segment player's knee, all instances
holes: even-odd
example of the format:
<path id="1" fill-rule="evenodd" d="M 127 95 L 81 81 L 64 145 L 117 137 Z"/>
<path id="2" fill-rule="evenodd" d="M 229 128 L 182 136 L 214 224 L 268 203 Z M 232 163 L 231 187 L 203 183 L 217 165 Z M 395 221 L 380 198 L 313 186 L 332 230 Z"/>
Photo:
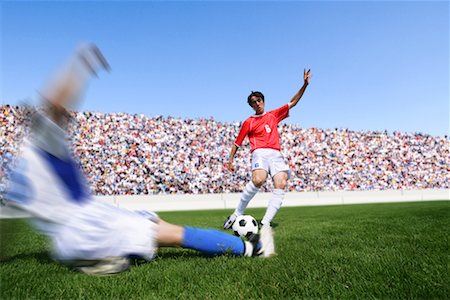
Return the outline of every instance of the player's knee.
<path id="1" fill-rule="evenodd" d="M 274 182 L 274 185 L 275 189 L 279 189 L 283 190 L 286 188 L 287 184 L 288 178 L 287 174 L 283 173 L 279 173 L 273 178 Z"/>
<path id="2" fill-rule="evenodd" d="M 284 190 L 286 188 L 287 184 L 287 180 L 283 180 L 281 181 L 276 184 L 275 183 L 275 188 L 277 189 Z"/>
<path id="3" fill-rule="evenodd" d="M 266 182 L 267 176 L 267 172 L 264 170 L 254 170 L 252 174 L 252 181 L 254 185 L 258 188 L 259 188 Z"/>
<path id="4" fill-rule="evenodd" d="M 253 180 L 252 181 L 254 185 L 258 188 L 259 188 L 265 183 L 266 179 L 264 178 L 255 177 L 251 179 Z"/>

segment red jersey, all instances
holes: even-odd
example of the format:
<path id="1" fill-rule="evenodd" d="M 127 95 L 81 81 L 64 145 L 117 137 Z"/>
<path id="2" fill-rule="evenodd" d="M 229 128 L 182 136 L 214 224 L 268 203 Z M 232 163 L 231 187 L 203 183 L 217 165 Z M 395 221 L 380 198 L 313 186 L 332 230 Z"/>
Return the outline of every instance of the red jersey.
<path id="1" fill-rule="evenodd" d="M 268 148 L 277 150 L 281 150 L 279 135 L 277 127 L 278 123 L 289 116 L 289 107 L 288 104 L 272 111 L 266 112 L 261 115 L 254 115 L 245 120 L 242 126 L 239 134 L 234 144 L 239 147 L 241 146 L 244 139 L 248 135 L 251 147 L 251 152 L 260 148 Z"/>

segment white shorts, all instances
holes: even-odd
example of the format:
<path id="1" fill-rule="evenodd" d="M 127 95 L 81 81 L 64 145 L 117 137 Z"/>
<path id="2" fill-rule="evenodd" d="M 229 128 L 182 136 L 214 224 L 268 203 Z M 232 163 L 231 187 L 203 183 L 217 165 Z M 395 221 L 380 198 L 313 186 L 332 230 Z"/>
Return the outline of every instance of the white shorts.
<path id="1" fill-rule="evenodd" d="M 252 156 L 252 171 L 259 169 L 262 169 L 268 172 L 268 174 L 272 177 L 281 172 L 287 172 L 289 177 L 289 168 L 284 159 L 280 151 L 272 149 L 260 148 L 253 151 Z"/>
<path id="2" fill-rule="evenodd" d="M 152 259 L 157 252 L 156 238 L 157 224 L 134 212 L 115 207 L 97 200 L 91 202 L 86 204 L 82 209 L 77 211 L 71 220 L 64 224 L 51 223 L 41 220 L 36 220 L 35 225 L 47 235 L 52 238 L 54 254 L 58 260 L 94 260 L 114 256 L 126 257 L 131 256 L 138 256 L 148 260 Z"/>

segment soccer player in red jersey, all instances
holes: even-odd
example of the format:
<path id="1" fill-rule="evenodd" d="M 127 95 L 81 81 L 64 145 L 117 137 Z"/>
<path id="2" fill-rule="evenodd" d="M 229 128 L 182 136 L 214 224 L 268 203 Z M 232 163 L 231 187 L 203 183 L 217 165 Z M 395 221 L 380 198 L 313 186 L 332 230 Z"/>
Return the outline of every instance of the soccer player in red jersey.
<path id="1" fill-rule="evenodd" d="M 265 214 L 261 222 L 261 231 L 266 230 L 271 230 L 270 224 L 282 204 L 284 197 L 284 190 L 287 184 L 289 169 L 281 153 L 279 134 L 277 128 L 278 123 L 289 116 L 289 110 L 295 106 L 302 97 L 310 81 L 311 75 L 310 70 L 304 70 L 304 84 L 288 103 L 277 109 L 265 113 L 265 107 L 264 96 L 260 91 L 252 92 L 248 97 L 248 104 L 254 109 L 255 114 L 246 119 L 242 125 L 240 132 L 235 141 L 235 143 L 232 147 L 228 164 L 228 168 L 231 172 L 235 171 L 233 160 L 238 149 L 241 145 L 244 139 L 248 136 L 250 142 L 252 155 L 252 180 L 246 185 L 242 194 L 238 205 L 234 212 L 228 217 L 224 223 L 224 229 L 230 228 L 238 215 L 243 215 L 248 204 L 265 182 L 269 174 L 272 176 L 274 187 L 273 193 Z"/>

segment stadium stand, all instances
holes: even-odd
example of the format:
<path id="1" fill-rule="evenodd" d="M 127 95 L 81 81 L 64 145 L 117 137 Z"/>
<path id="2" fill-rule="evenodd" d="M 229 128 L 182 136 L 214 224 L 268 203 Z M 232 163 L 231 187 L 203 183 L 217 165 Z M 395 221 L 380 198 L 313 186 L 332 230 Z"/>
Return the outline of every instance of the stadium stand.
<path id="1" fill-rule="evenodd" d="M 94 195 L 190 194 L 241 192 L 250 175 L 250 147 L 245 142 L 235 158 L 237 172 L 232 174 L 226 170 L 226 164 L 230 149 L 240 127 L 240 123 L 225 123 L 209 119 L 182 119 L 162 116 L 150 117 L 134 114 L 116 113 L 73 112 L 72 140 L 75 146 L 73 150 L 90 182 Z M 438 137 L 426 134 L 379 131 L 361 132 L 344 129 L 334 129 L 302 128 L 297 125 L 283 124 L 279 127 L 282 144 L 282 151 L 291 168 L 291 179 L 288 186 L 289 191 L 387 190 L 436 189 L 450 189 L 450 141 L 448 136 Z M 0 113 L 1 130 L 0 141 L 0 155 L 1 159 L 0 176 L 4 186 L 8 165 L 12 163 L 21 140 L 26 134 L 26 122 L 30 113 L 29 107 L 2 105 Z"/>

